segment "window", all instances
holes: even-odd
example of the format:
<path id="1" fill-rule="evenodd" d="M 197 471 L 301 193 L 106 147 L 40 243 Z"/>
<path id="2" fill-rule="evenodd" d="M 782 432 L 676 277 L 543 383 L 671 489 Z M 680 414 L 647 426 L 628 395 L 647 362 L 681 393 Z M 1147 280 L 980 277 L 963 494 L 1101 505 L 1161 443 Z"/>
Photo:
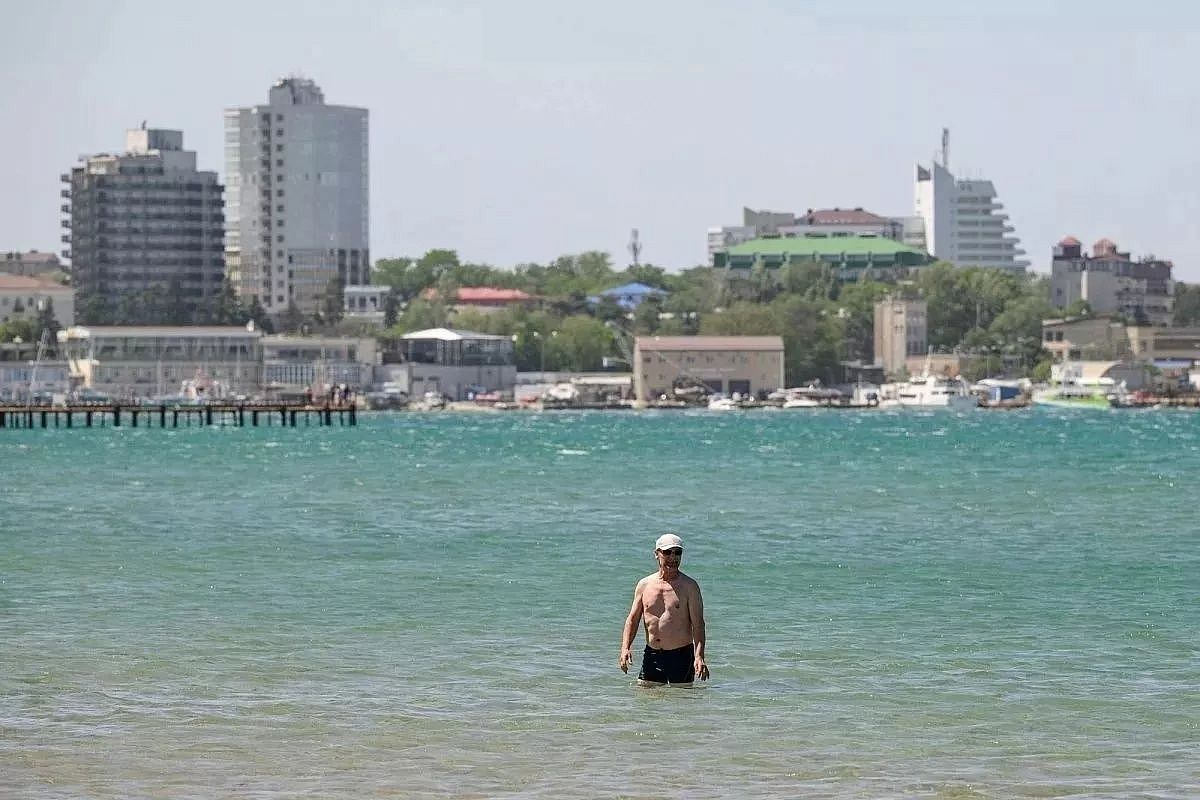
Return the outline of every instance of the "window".
<path id="1" fill-rule="evenodd" d="M 276 147 L 276 152 L 282 152 L 283 150 L 283 145 L 281 144 L 277 144 Z"/>
<path id="2" fill-rule="evenodd" d="M 285 240 L 283 235 L 277 235 L 277 242 L 281 243 Z"/>
<path id="3" fill-rule="evenodd" d="M 277 192 L 277 197 L 283 197 L 284 195 L 284 190 L 282 189 L 278 189 Z"/>
<path id="4" fill-rule="evenodd" d="M 283 167 L 284 163 L 283 159 L 276 159 L 276 167 Z"/>
<path id="5" fill-rule="evenodd" d="M 285 206 L 281 204 L 276 206 L 276 212 L 280 213 L 284 212 L 285 208 Z"/>

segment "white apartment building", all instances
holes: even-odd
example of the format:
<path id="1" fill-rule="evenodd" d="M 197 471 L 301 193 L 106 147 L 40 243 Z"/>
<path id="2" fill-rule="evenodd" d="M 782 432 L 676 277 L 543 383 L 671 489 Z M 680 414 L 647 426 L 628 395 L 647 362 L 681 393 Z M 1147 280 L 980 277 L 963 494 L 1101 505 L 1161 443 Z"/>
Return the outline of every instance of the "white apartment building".
<path id="1" fill-rule="evenodd" d="M 321 90 L 312 80 L 289 76 L 274 83 L 267 104 L 225 110 L 226 215 L 226 269 L 240 296 L 248 302 L 257 298 L 269 314 L 283 314 L 292 302 L 305 314 L 317 311 L 332 280 L 340 279 L 343 286 L 369 284 L 368 110 L 361 108 L 326 104 Z"/>
<path id="2" fill-rule="evenodd" d="M 1023 271 L 1031 262 L 1021 258 L 1024 253 L 991 181 L 982 179 L 957 179 L 948 169 L 943 151 L 942 163 L 935 159 L 929 167 L 916 165 L 915 196 L 915 215 L 921 219 L 925 249 L 938 259 L 966 267 L 973 266 L 992 267 Z M 921 234 L 910 227 L 905 232 L 905 242 L 914 243 Z"/>

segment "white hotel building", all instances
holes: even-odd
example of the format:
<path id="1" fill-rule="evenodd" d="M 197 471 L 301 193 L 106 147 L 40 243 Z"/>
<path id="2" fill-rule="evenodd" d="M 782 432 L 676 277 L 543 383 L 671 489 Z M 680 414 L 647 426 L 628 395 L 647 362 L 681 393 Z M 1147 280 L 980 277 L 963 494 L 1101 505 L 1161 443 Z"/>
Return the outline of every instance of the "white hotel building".
<path id="1" fill-rule="evenodd" d="M 956 179 L 945 164 L 934 160 L 929 168 L 916 165 L 915 198 L 915 212 L 923 228 L 923 247 L 936 258 L 963 267 L 978 266 L 1023 271 L 1031 262 L 1020 257 L 1025 254 L 1002 204 L 998 200 L 994 185 L 990 180 Z"/>

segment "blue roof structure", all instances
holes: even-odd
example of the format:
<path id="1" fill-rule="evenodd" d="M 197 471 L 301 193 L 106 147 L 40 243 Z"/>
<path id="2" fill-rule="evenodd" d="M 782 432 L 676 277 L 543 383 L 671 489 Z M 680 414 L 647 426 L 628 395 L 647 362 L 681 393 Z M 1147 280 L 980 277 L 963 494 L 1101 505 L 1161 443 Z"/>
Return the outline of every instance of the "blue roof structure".
<path id="1" fill-rule="evenodd" d="M 601 298 L 607 297 L 615 300 L 619 306 L 627 310 L 636 309 L 646 298 L 651 296 L 666 297 L 670 292 L 638 282 L 632 282 L 602 291 L 596 296 L 589 297 L 588 301 L 593 304 L 599 303 Z"/>

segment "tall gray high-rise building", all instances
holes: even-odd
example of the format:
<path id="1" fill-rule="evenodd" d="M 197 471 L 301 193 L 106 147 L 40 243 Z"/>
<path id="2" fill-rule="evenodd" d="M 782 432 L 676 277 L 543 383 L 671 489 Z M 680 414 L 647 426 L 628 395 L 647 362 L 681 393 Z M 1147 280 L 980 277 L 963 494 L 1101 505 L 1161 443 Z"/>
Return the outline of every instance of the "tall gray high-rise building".
<path id="1" fill-rule="evenodd" d="M 61 179 L 70 186 L 62 194 L 71 201 L 62 206 L 69 258 L 79 320 L 92 323 L 203 323 L 209 320 L 224 277 L 222 188 L 214 171 L 198 171 L 195 152 L 184 150 L 182 131 L 147 128 L 127 131 L 124 154 L 101 154 L 87 157 Z"/>
<path id="2" fill-rule="evenodd" d="M 226 263 L 237 292 L 247 302 L 257 299 L 269 314 L 280 315 L 293 303 L 304 313 L 319 311 L 332 281 L 339 280 L 343 286 L 369 283 L 368 114 L 367 109 L 325 104 L 324 95 L 313 80 L 291 77 L 278 80 L 270 90 L 269 104 L 225 110 L 226 196 Z"/>

